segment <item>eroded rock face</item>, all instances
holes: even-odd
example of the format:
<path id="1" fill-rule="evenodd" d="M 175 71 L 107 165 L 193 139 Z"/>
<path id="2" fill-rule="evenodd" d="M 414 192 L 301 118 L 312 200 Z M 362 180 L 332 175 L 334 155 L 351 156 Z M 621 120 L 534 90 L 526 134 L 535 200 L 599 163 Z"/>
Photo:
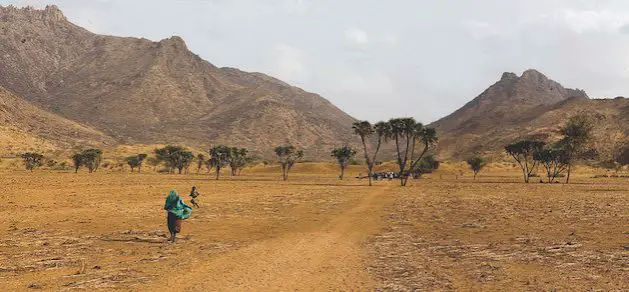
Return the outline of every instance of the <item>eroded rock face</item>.
<path id="1" fill-rule="evenodd" d="M 477 97 L 452 114 L 434 123 L 440 137 L 439 153 L 442 158 L 465 158 L 476 152 L 502 152 L 505 145 L 521 138 L 543 134 L 551 139 L 556 132 L 556 128 L 564 123 L 570 116 L 582 113 L 597 114 L 606 118 L 598 119 L 601 127 L 609 132 L 600 132 L 605 135 L 615 137 L 611 142 L 609 138 L 600 138 L 608 143 L 600 146 L 604 149 L 609 149 L 616 139 L 623 139 L 623 132 L 629 130 L 628 126 L 615 122 L 628 119 L 621 112 L 622 106 L 615 105 L 612 100 L 602 101 L 590 100 L 584 90 L 566 88 L 533 68 L 524 72 L 521 76 L 507 72 L 503 74 L 500 80 L 491 86 Z"/>
<path id="2" fill-rule="evenodd" d="M 289 142 L 309 149 L 305 152 L 320 157 L 329 156 L 329 148 L 340 143 L 350 143 L 355 141 L 350 133 L 354 119 L 318 95 L 306 92 L 263 74 L 243 72 L 236 69 L 216 67 L 189 51 L 184 40 L 177 35 L 157 42 L 144 39 L 96 35 L 69 22 L 56 6 L 48 6 L 45 10 L 9 7 L 0 7 L 0 70 L 0 85 L 36 104 L 69 119 L 76 120 L 96 128 L 126 143 L 183 143 L 192 146 L 219 143 L 231 144 L 272 153 L 274 147 Z"/>

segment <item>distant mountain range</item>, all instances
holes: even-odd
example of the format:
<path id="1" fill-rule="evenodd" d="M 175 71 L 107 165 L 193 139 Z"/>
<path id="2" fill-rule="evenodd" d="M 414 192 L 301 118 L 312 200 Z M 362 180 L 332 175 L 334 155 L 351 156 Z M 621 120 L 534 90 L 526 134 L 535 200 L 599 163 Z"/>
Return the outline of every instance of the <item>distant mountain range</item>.
<path id="1" fill-rule="evenodd" d="M 249 148 L 268 157 L 273 155 L 273 148 L 289 142 L 305 149 L 309 159 L 328 159 L 330 150 L 336 146 L 357 145 L 358 139 L 352 134 L 351 125 L 356 120 L 320 96 L 303 90 L 261 73 L 250 73 L 231 68 L 218 68 L 189 51 L 184 41 L 176 36 L 157 42 L 141 39 L 98 35 L 70 23 L 56 6 L 49 6 L 42 10 L 0 6 L 0 122 L 0 148 L 15 153 L 30 149 L 57 150 L 78 147 L 107 147 L 119 145 L 176 143 L 204 150 L 211 145 L 226 144 Z M 437 151 L 441 159 L 464 159 L 476 152 L 502 152 L 504 145 L 522 137 L 556 134 L 556 129 L 571 116 L 584 113 L 593 117 L 596 124 L 598 146 L 608 154 L 616 141 L 626 140 L 629 135 L 629 99 L 591 100 L 584 91 L 566 88 L 535 70 L 529 70 L 518 76 L 513 73 L 504 73 L 501 79 L 480 95 L 455 112 L 431 125 L 437 129 L 440 141 Z"/>
<path id="2" fill-rule="evenodd" d="M 273 148 L 286 142 L 305 148 L 308 157 L 328 155 L 332 147 L 356 142 L 350 134 L 354 119 L 317 94 L 310 93 L 260 73 L 249 73 L 231 68 L 218 68 L 189 51 L 183 39 L 175 37 L 156 42 L 143 39 L 106 36 L 94 34 L 69 22 L 55 5 L 43 9 L 0 7 L 0 85 L 42 108 L 67 119 L 76 121 L 94 128 L 113 138 L 119 143 L 131 144 L 176 143 L 199 147 L 220 144 L 229 144 L 272 153 Z"/>
<path id="3" fill-rule="evenodd" d="M 501 79 L 463 107 L 431 125 L 437 129 L 440 136 L 440 142 L 437 150 L 441 158 L 454 159 L 464 159 L 478 152 L 502 152 L 505 145 L 519 139 L 531 137 L 543 137 L 551 140 L 558 135 L 557 130 L 571 117 L 577 115 L 586 115 L 591 117 L 595 125 L 595 140 L 602 153 L 607 156 L 618 141 L 626 140 L 629 135 L 629 99 L 623 98 L 613 99 L 590 99 L 584 91 L 566 88 L 535 70 L 528 70 L 519 76 L 513 73 L 504 73 Z"/>

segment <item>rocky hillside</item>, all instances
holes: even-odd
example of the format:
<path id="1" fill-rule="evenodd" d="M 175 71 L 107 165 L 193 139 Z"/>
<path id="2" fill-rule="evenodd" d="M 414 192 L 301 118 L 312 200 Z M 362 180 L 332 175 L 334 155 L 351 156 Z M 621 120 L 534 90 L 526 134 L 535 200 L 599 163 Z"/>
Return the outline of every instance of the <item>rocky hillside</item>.
<path id="1" fill-rule="evenodd" d="M 157 42 L 144 39 L 107 36 L 94 34 L 69 22 L 54 5 L 41 9 L 0 7 L 0 85 L 42 107 L 71 120 L 75 120 L 95 128 L 115 138 L 118 142 L 131 144 L 180 143 L 192 146 L 206 146 L 220 143 L 235 144 L 268 153 L 275 146 L 288 142 L 304 147 L 311 156 L 323 157 L 331 147 L 356 140 L 349 134 L 354 119 L 320 96 L 302 90 L 260 73 L 249 73 L 230 68 L 218 68 L 189 51 L 184 41 L 177 36 Z"/>
<path id="2" fill-rule="evenodd" d="M 114 144 L 114 140 L 98 131 L 48 112 L 41 109 L 12 94 L 5 89 L 0 87 L 0 156 L 12 156 L 27 151 L 55 152 L 65 150 L 77 144 L 87 147 L 92 146 L 104 147 Z"/>
<path id="3" fill-rule="evenodd" d="M 584 114 L 591 116 L 595 123 L 597 145 L 605 155 L 610 152 L 614 143 L 629 136 L 629 99 L 603 100 L 591 100 L 584 91 L 566 88 L 535 70 L 528 70 L 520 76 L 510 73 L 504 73 L 501 79 L 473 100 L 452 114 L 432 124 L 438 130 L 440 138 L 438 149 L 440 157 L 448 159 L 464 159 L 476 152 L 502 152 L 505 145 L 518 139 L 534 136 L 546 136 L 551 139 L 557 135 L 557 130 L 566 120 L 575 115 Z"/>

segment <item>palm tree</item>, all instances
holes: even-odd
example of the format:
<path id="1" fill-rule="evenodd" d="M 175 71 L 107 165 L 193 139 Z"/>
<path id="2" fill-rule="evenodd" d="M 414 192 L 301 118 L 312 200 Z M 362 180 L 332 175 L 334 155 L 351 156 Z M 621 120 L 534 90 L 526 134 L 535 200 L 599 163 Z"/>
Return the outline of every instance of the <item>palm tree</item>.
<path id="1" fill-rule="evenodd" d="M 370 122 L 366 121 L 360 121 L 353 124 L 354 133 L 360 137 L 363 147 L 365 159 L 367 165 L 368 171 L 369 186 L 372 186 L 372 182 L 373 168 L 379 151 L 384 138 L 385 140 L 388 135 L 390 131 L 390 127 L 388 123 L 384 122 L 380 122 L 372 126 Z M 371 137 L 374 132 L 377 134 L 378 138 L 376 149 L 372 157 L 370 157 L 366 142 L 369 137 Z"/>
<path id="2" fill-rule="evenodd" d="M 396 145 L 397 155 L 397 162 L 400 170 L 399 174 L 401 186 L 406 186 L 408 180 L 408 176 L 417 168 L 421 160 L 426 154 L 431 147 L 435 145 L 438 141 L 437 135 L 435 129 L 426 127 L 421 123 L 417 122 L 412 118 L 394 118 L 389 121 L 390 127 L 386 134 L 387 139 L 394 140 Z M 424 146 L 418 157 L 415 157 L 415 151 L 418 142 Z"/>

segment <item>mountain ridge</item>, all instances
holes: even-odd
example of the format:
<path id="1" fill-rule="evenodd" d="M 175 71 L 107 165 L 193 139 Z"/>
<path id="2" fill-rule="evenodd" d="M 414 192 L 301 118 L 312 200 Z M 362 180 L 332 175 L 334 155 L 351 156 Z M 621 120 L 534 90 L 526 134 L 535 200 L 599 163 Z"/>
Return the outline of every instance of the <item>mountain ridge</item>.
<path id="1" fill-rule="evenodd" d="M 75 120 L 100 130 L 122 143 L 131 144 L 137 143 L 146 144 L 178 143 L 199 146 L 210 144 L 234 144 L 268 153 L 276 146 L 287 142 L 306 149 L 309 156 L 324 157 L 335 146 L 356 143 L 349 134 L 354 119 L 318 94 L 310 93 L 262 73 L 250 73 L 231 68 L 219 68 L 188 50 L 186 43 L 181 37 L 174 36 L 155 42 L 146 39 L 97 35 L 69 22 L 56 6 L 49 6 L 42 10 L 0 6 L 0 29 L 5 32 L 0 39 L 0 85 L 44 108 L 71 120 Z"/>
<path id="2" fill-rule="evenodd" d="M 629 125 L 618 124 L 612 121 L 624 119 L 623 105 L 629 100 L 592 100 L 583 90 L 566 88 L 535 69 L 528 69 L 520 76 L 510 72 L 503 73 L 500 79 L 475 98 L 453 113 L 431 124 L 440 133 L 440 142 L 436 150 L 440 157 L 447 159 L 465 159 L 477 152 L 502 152 L 505 145 L 519 139 L 530 137 L 545 137 L 552 139 L 560 126 L 573 115 L 587 115 L 592 117 L 596 128 L 606 130 L 596 133 L 597 144 L 604 156 L 608 156 L 616 141 L 626 139 L 629 134 Z"/>

